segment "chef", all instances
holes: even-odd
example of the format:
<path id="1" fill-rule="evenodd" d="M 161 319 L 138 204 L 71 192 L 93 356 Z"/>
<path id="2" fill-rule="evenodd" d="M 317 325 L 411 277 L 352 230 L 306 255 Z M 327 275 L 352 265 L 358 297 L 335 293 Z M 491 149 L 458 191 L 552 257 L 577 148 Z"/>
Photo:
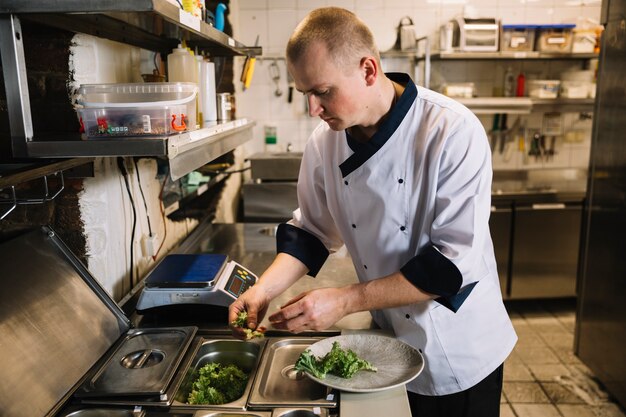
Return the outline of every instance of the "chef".
<path id="1" fill-rule="evenodd" d="M 372 34 L 362 21 L 347 10 L 332 7 L 314 10 L 298 25 L 287 44 L 287 64 L 297 89 L 307 97 L 310 115 L 323 119 L 306 143 L 298 183 L 298 207 L 290 221 L 277 229 L 277 257 L 256 284 L 230 306 L 229 321 L 233 321 L 240 311 L 248 311 L 248 327 L 255 328 L 265 315 L 269 302 L 306 274 L 314 277 L 332 252 L 345 245 L 352 258 L 360 283 L 343 287 L 317 289 L 300 294 L 268 317 L 274 327 L 295 332 L 326 329 L 348 314 L 369 310 L 379 327 L 393 330 L 397 338 L 418 349 L 425 357 L 425 371 L 407 385 L 412 413 L 421 416 L 499 416 L 503 363 L 518 340 L 501 298 L 493 246 L 488 226 L 492 180 L 491 155 L 484 128 L 473 113 L 459 103 L 413 83 L 406 74 L 383 74 Z"/>

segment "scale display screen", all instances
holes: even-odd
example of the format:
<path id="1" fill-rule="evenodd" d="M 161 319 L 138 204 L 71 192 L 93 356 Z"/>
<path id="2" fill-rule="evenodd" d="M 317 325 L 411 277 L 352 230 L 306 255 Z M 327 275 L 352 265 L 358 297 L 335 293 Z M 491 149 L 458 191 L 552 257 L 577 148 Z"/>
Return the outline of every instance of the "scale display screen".
<path id="1" fill-rule="evenodd" d="M 238 265 L 233 269 L 230 275 L 229 279 L 225 287 L 225 291 L 229 293 L 236 298 L 238 297 L 250 287 L 255 284 L 256 280 L 254 276 L 250 272 Z"/>
<path id="2" fill-rule="evenodd" d="M 206 287 L 219 276 L 227 260 L 227 256 L 222 254 L 173 254 L 165 257 L 146 279 L 145 287 L 154 288 L 197 288 Z"/>

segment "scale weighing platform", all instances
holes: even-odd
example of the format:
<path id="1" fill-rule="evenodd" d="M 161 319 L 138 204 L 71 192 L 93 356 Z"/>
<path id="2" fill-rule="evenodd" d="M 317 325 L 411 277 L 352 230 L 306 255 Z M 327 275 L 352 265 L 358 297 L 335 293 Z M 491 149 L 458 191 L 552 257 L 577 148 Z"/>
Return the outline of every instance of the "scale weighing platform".
<path id="1" fill-rule="evenodd" d="M 200 304 L 224 306 L 228 306 L 257 281 L 257 276 L 241 265 L 221 254 L 173 254 L 165 257 L 148 276 L 136 307 L 139 312 L 153 308 L 167 305 L 190 304 Z"/>

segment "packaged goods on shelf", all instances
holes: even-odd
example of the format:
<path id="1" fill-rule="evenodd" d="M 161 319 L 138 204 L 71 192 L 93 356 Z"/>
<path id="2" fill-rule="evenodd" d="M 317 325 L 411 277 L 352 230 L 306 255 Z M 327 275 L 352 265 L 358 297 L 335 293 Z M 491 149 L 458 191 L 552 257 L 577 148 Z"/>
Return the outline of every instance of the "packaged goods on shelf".
<path id="1" fill-rule="evenodd" d="M 501 40 L 501 51 L 533 51 L 535 42 L 535 35 L 538 25 L 502 25 Z"/>
<path id="2" fill-rule="evenodd" d="M 559 80 L 528 80 L 527 84 L 528 86 L 528 93 L 529 97 L 536 98 L 557 98 L 561 81 Z"/>
<path id="3" fill-rule="evenodd" d="M 593 53 L 595 50 L 597 42 L 597 37 L 598 35 L 596 29 L 585 29 L 576 27 L 573 31 L 572 49 L 572 53 Z"/>
<path id="4" fill-rule="evenodd" d="M 85 135 L 89 139 L 120 137 L 139 137 L 162 136 L 187 131 L 194 130 L 196 126 L 196 96 L 199 88 L 193 83 L 130 83 L 128 84 L 100 84 L 82 85 L 79 90 L 79 98 L 78 102 L 81 107 L 77 110 Z"/>
<path id="5" fill-rule="evenodd" d="M 475 90 L 475 84 L 472 82 L 465 82 L 463 83 L 447 83 L 442 86 L 442 93 L 450 97 L 459 98 L 470 98 L 474 96 Z"/>
<path id="6" fill-rule="evenodd" d="M 576 26 L 573 24 L 560 24 L 556 25 L 542 25 L 538 26 L 539 33 L 536 48 L 539 52 L 554 53 L 570 53 L 572 50 L 573 28 Z"/>
<path id="7" fill-rule="evenodd" d="M 595 75 L 594 71 L 588 70 L 583 70 L 579 71 L 566 71 L 561 74 L 560 96 L 566 98 L 585 98 L 592 97 L 593 92 L 595 92 L 595 88 L 594 79 Z"/>

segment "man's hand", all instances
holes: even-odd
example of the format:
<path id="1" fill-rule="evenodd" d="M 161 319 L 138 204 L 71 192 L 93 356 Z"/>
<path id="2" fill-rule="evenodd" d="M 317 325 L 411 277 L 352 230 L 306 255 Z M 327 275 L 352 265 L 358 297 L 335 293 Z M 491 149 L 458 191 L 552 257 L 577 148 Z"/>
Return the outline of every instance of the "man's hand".
<path id="1" fill-rule="evenodd" d="M 327 329 L 333 325 L 348 313 L 345 294 L 347 287 L 343 288 L 325 288 L 317 289 L 302 293 L 282 306 L 280 310 L 269 317 L 270 321 L 275 328 L 287 330 L 294 333 L 299 333 L 306 330 L 313 330 L 318 331 Z"/>
<path id="2" fill-rule="evenodd" d="M 269 301 L 262 287 L 254 285 L 246 291 L 236 300 L 229 306 L 229 312 L 228 321 L 234 336 L 245 341 L 246 336 L 245 329 L 256 329 L 258 324 L 262 320 L 266 313 Z M 232 324 L 237 318 L 241 312 L 247 312 L 247 326 L 239 327 Z"/>

